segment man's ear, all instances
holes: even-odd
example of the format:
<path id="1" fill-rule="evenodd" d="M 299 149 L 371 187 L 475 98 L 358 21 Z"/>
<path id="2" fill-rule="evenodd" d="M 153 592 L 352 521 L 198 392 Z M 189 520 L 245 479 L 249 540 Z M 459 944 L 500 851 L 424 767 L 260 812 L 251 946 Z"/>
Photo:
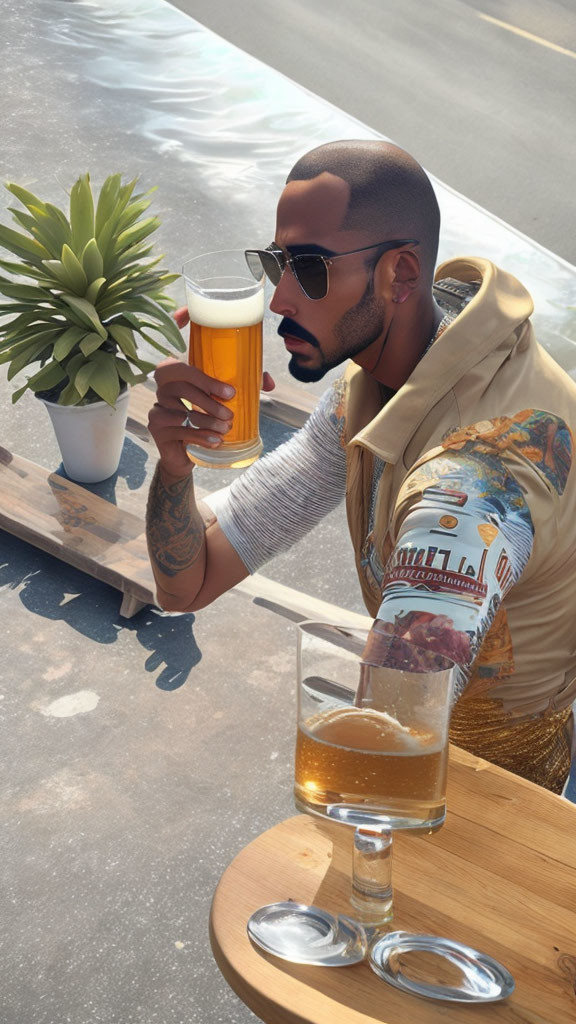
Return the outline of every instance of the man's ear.
<path id="1" fill-rule="evenodd" d="M 395 255 L 392 263 L 393 275 L 391 283 L 392 301 L 396 303 L 404 303 L 417 288 L 420 276 L 420 262 L 416 253 L 412 250 L 405 250 Z"/>

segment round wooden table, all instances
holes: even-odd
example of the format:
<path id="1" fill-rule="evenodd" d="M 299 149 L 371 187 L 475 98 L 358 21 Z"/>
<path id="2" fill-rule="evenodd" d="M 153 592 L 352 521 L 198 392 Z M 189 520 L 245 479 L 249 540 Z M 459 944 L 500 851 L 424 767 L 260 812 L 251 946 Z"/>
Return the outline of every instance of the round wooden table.
<path id="1" fill-rule="evenodd" d="M 576 808 L 547 792 L 460 751 L 452 751 L 447 823 L 430 838 L 398 834 L 394 842 L 394 884 L 395 914 L 392 929 L 451 937 L 493 956 L 512 972 L 517 988 L 506 1001 L 481 1005 L 451 1004 L 413 997 L 385 983 L 364 963 L 340 969 L 293 964 L 262 952 L 250 943 L 245 926 L 252 913 L 267 903 L 290 900 L 317 905 L 335 913 L 352 913 L 348 905 L 353 829 L 301 815 L 282 822 L 247 845 L 224 872 L 213 899 L 210 926 L 213 954 L 227 982 L 251 1010 L 268 1024 L 471 1024 L 520 1024 L 565 1024 L 575 1012 L 576 926 L 573 897 L 576 880 L 576 856 L 572 843 L 560 838 L 575 834 Z"/>

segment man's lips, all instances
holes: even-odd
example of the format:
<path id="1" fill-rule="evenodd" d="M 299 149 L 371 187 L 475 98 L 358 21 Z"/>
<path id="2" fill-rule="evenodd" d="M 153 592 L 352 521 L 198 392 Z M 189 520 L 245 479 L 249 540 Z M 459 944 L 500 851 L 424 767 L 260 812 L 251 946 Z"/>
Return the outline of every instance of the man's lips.
<path id="1" fill-rule="evenodd" d="M 290 351 L 298 352 L 307 348 L 311 347 L 309 342 L 307 342 L 299 338 L 296 338 L 290 335 L 284 335 L 283 338 L 286 349 Z"/>

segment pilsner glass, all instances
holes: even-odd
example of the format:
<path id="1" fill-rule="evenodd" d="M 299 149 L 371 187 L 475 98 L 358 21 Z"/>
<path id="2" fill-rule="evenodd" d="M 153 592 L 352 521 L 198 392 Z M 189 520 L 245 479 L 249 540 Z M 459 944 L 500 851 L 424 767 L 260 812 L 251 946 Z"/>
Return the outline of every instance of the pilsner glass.
<path id="1" fill-rule="evenodd" d="M 392 917 L 391 844 L 393 830 L 400 829 L 419 834 L 434 832 L 445 822 L 448 733 L 455 667 L 450 660 L 403 639 L 382 636 L 378 646 L 379 665 L 364 664 L 362 657 L 368 634 L 365 630 L 306 621 L 298 626 L 298 729 L 295 763 L 295 803 L 299 810 L 356 827 L 352 900 L 358 919 L 379 924 Z"/>
<path id="2" fill-rule="evenodd" d="M 235 387 L 236 395 L 226 403 L 234 413 L 233 425 L 217 449 L 210 449 L 191 443 L 186 448 L 189 458 L 202 466 L 222 468 L 237 468 L 247 466 L 257 459 L 262 450 L 262 442 L 259 433 L 259 401 L 262 377 L 262 324 L 264 312 L 264 277 L 257 281 L 248 269 L 243 250 L 224 250 L 199 255 L 186 261 L 183 268 L 190 325 L 189 362 L 210 376 Z"/>

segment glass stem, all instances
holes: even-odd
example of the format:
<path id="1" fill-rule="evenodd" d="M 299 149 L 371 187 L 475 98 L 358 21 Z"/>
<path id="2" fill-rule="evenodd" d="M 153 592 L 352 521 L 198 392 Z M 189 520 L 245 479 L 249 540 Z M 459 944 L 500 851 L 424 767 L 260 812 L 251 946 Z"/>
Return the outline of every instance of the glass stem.
<path id="1" fill-rule="evenodd" d="M 391 922 L 393 915 L 392 862 L 392 831 L 372 831 L 362 828 L 356 828 L 354 835 L 353 872 L 351 902 L 355 910 L 355 917 L 363 924 L 376 926 Z"/>

